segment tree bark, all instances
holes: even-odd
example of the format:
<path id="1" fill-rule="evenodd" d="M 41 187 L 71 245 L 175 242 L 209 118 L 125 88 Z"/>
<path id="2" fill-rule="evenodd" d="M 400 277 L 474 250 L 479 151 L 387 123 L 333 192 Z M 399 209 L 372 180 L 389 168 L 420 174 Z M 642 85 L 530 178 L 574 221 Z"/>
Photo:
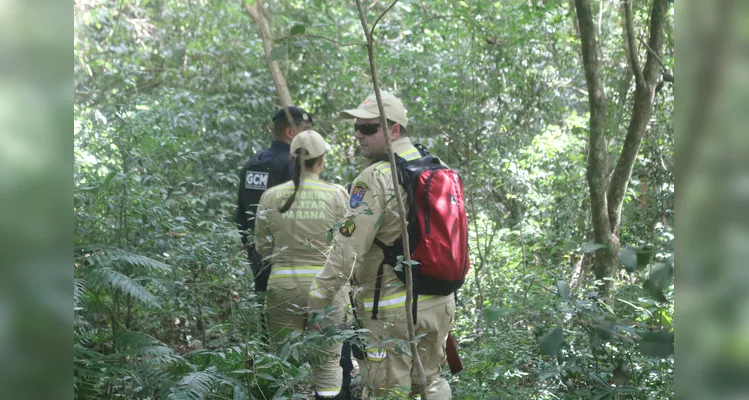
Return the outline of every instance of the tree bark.
<path id="1" fill-rule="evenodd" d="M 402 226 L 401 234 L 404 245 L 404 251 L 402 264 L 406 277 L 406 301 L 405 308 L 407 319 L 407 328 L 413 364 L 418 374 L 421 398 L 423 400 L 427 400 L 427 383 L 425 373 L 419 355 L 414 326 L 414 321 L 412 308 L 413 296 L 413 285 L 410 261 L 410 253 L 405 204 L 399 190 L 394 190 Z M 380 115 L 380 121 L 388 150 L 391 172 L 394 185 L 398 185 L 398 170 L 389 134 L 387 130 L 387 121 L 379 87 L 376 69 L 374 50 L 373 34 L 374 26 L 371 32 L 368 27 L 364 9 L 360 0 L 356 0 L 361 23 L 366 37 L 369 61 L 374 89 Z M 394 0 L 386 12 L 399 0 Z M 384 13 L 377 18 L 375 25 L 382 17 Z"/>
<path id="2" fill-rule="evenodd" d="M 278 65 L 278 61 L 271 61 L 270 56 L 273 39 L 269 26 L 263 14 L 262 0 L 256 0 L 253 6 L 243 4 L 248 15 L 253 19 L 260 29 L 262 38 L 265 57 L 280 99 L 283 104 L 292 104 L 291 97 L 284 77 Z"/>
<path id="3" fill-rule="evenodd" d="M 658 80 L 661 75 L 659 58 L 662 52 L 668 0 L 654 0 L 650 18 L 650 31 L 649 46 L 652 51 L 648 53 L 644 69 L 640 69 L 639 57 L 637 51 L 633 21 L 631 0 L 625 0 L 625 13 L 627 34 L 629 45 L 629 60 L 636 84 L 634 103 L 629 126 L 620 156 L 612 176 L 608 192 L 609 220 L 615 234 L 618 234 L 621 215 L 621 209 L 633 168 L 652 113 L 655 90 Z"/>
<path id="4" fill-rule="evenodd" d="M 608 246 L 595 253 L 595 275 L 597 279 L 601 280 L 608 276 L 612 265 L 616 264 L 618 251 L 618 244 L 613 236 L 608 214 L 608 208 L 606 191 L 608 186 L 608 147 L 605 135 L 606 105 L 606 99 L 600 70 L 599 51 L 596 36 L 595 26 L 591 14 L 589 0 L 575 0 L 582 47 L 583 62 L 589 98 L 590 114 L 589 150 L 587 171 L 586 175 L 590 191 L 592 220 L 594 229 L 594 241 Z M 604 284 L 603 291 L 607 291 L 611 285 Z"/>
<path id="5" fill-rule="evenodd" d="M 289 111 L 288 107 L 293 104 L 289 90 L 283 74 L 278 65 L 278 62 L 270 59 L 271 47 L 273 43 L 273 39 L 269 25 L 266 20 L 265 15 L 269 15 L 262 5 L 262 0 L 256 0 L 254 5 L 250 6 L 245 3 L 244 6 L 247 13 L 255 22 L 260 28 L 264 51 L 265 59 L 272 77 L 278 96 L 287 119 L 294 131 L 297 131 L 296 124 Z"/>
<path id="6" fill-rule="evenodd" d="M 640 66 L 631 0 L 623 0 L 628 61 L 635 79 L 635 95 L 631 118 L 621 153 L 610 179 L 608 175 L 608 149 L 605 135 L 606 101 L 601 74 L 601 66 L 598 58 L 599 52 L 589 0 L 575 0 L 579 24 L 584 68 L 589 97 L 590 113 L 590 147 L 588 159 L 587 176 L 590 191 L 592 220 L 594 228 L 594 241 L 607 246 L 595 253 L 595 277 L 600 280 L 612 276 L 619 263 L 619 242 L 618 235 L 621 219 L 621 209 L 633 168 L 652 113 L 653 101 L 658 79 L 661 75 L 659 58 L 663 47 L 668 0 L 654 0 L 650 18 L 649 52 L 644 68 Z M 611 290 L 611 282 L 606 280 L 601 287 L 603 296 Z"/>

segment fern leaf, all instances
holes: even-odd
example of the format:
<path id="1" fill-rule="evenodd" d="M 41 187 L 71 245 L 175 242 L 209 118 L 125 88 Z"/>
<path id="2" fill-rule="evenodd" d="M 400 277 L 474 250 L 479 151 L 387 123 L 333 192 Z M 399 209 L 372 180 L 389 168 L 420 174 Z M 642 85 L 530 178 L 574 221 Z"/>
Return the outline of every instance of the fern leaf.
<path id="1" fill-rule="evenodd" d="M 88 293 L 88 287 L 86 281 L 82 279 L 74 279 L 74 306 L 76 307 L 80 305 L 83 299 Z"/>
<path id="2" fill-rule="evenodd" d="M 181 400 L 185 399 L 192 400 L 199 400 L 204 399 L 206 395 L 210 394 L 212 388 L 220 380 L 215 374 L 215 373 L 207 369 L 208 370 L 193 372 L 186 375 L 180 380 L 177 386 L 167 398 L 169 400 Z"/>
<path id="3" fill-rule="evenodd" d="M 162 309 L 156 296 L 151 293 L 146 289 L 131 278 L 119 272 L 109 268 L 100 268 L 90 272 L 89 278 L 92 282 L 96 282 L 100 284 L 110 285 L 114 288 L 120 289 L 124 293 L 129 295 L 147 305 Z"/>
<path id="4" fill-rule="evenodd" d="M 101 267 L 105 267 L 115 263 L 121 263 L 142 268 L 147 270 L 167 273 L 172 271 L 171 266 L 143 255 L 133 253 L 114 247 L 102 245 L 88 245 L 76 248 L 75 251 L 81 257 L 94 265 Z"/>

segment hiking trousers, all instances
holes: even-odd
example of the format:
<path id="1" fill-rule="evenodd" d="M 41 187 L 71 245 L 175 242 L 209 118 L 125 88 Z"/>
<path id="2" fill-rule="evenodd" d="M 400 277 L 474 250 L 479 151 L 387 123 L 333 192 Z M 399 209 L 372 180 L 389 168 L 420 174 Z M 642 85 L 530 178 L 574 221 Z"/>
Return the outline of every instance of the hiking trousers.
<path id="1" fill-rule="evenodd" d="M 388 313 L 380 319 L 371 320 L 371 313 L 367 314 L 362 311 L 357 311 L 360 319 L 359 323 L 371 332 L 367 339 L 367 346 L 364 352 L 365 358 L 361 372 L 362 380 L 364 387 L 363 398 L 368 399 L 374 396 L 382 396 L 388 393 L 397 393 L 405 397 L 410 393 L 418 394 L 420 391 L 417 371 L 412 366 L 412 358 L 398 347 L 398 340 L 408 340 L 405 311 L 401 314 Z M 423 309 L 418 309 L 415 328 L 416 335 L 425 334 L 419 341 L 418 350 L 426 377 L 429 400 L 451 400 L 451 390 L 446 380 L 441 374 L 442 368 L 446 365 L 447 359 L 445 349 L 447 336 L 450 331 L 455 311 L 455 300 L 451 295 L 448 301 Z"/>
<path id="2" fill-rule="evenodd" d="M 305 331 L 307 323 L 307 313 L 305 309 L 308 303 L 309 288 L 316 273 L 322 272 L 322 267 L 273 267 L 268 283 L 266 302 L 266 314 L 271 344 L 278 345 L 290 334 L 295 331 Z M 343 371 L 340 365 L 342 342 L 338 341 L 327 341 L 323 347 L 318 349 L 312 349 L 307 353 L 311 367 L 311 379 L 318 395 L 323 398 L 333 398 L 342 390 Z M 322 327 L 328 324 L 345 325 L 345 308 L 348 302 L 347 286 L 335 296 L 334 303 L 338 308 L 319 323 Z"/>

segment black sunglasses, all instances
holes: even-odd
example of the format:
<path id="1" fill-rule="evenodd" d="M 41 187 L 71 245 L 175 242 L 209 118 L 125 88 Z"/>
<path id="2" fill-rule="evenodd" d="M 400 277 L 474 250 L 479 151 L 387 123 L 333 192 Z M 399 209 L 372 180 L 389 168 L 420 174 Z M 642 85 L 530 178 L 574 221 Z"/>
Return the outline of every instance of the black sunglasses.
<path id="1" fill-rule="evenodd" d="M 378 130 L 381 124 L 379 123 L 375 123 L 373 124 L 355 124 L 355 131 L 358 131 L 367 136 L 375 134 Z"/>

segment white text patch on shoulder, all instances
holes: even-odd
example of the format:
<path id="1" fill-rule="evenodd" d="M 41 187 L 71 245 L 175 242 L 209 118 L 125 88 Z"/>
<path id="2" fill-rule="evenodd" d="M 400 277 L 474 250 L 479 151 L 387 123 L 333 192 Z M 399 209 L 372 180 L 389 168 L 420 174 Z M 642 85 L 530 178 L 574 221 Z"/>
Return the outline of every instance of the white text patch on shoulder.
<path id="1" fill-rule="evenodd" d="M 269 178 L 269 173 L 265 172 L 247 171 L 245 179 L 245 188 L 248 189 L 265 190 L 268 188 Z"/>

